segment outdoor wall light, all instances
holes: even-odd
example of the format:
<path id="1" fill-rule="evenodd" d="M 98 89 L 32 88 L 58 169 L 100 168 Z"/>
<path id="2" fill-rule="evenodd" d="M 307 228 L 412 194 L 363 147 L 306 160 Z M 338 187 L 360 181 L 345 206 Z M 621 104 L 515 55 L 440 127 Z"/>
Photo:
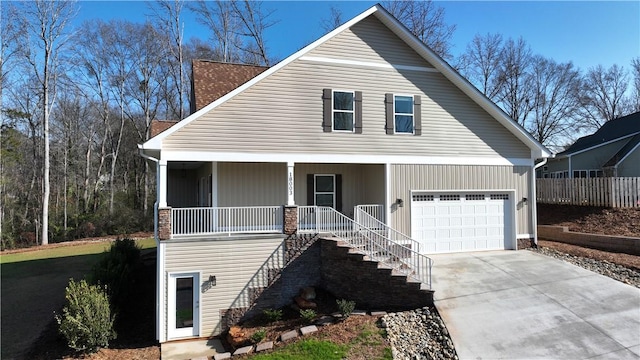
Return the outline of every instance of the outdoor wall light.
<path id="1" fill-rule="evenodd" d="M 216 276 L 212 275 L 210 275 L 208 281 L 211 286 L 216 286 L 216 282 L 217 282 Z"/>
<path id="2" fill-rule="evenodd" d="M 398 207 L 403 207 L 404 203 L 402 199 L 398 198 L 395 203 L 396 203 Z"/>
<path id="3" fill-rule="evenodd" d="M 522 199 L 523 203 L 525 203 L 526 204 L 528 200 L 526 197 L 523 197 Z"/>

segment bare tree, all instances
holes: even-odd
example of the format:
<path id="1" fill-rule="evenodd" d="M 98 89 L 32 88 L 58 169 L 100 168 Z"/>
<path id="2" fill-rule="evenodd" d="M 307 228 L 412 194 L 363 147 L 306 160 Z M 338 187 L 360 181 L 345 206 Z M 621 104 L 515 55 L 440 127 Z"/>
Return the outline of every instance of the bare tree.
<path id="1" fill-rule="evenodd" d="M 343 14 L 341 10 L 337 7 L 331 5 L 330 10 L 329 18 L 323 18 L 320 23 L 321 28 L 327 33 L 339 27 L 344 23 Z"/>
<path id="2" fill-rule="evenodd" d="M 238 34 L 240 31 L 240 22 L 236 15 L 234 8 L 231 1 L 227 1 L 217 0 L 213 2 L 200 0 L 189 3 L 188 8 L 197 15 L 196 20 L 211 30 L 212 32 L 211 40 L 215 43 L 218 56 L 215 60 L 219 60 L 223 62 L 236 62 L 240 60 L 238 49 L 242 48 L 241 40 Z"/>
<path id="3" fill-rule="evenodd" d="M 615 64 L 606 70 L 602 65 L 589 69 L 585 77 L 585 85 L 584 94 L 582 99 L 584 123 L 585 126 L 592 129 L 596 129 L 603 125 L 606 121 L 612 120 L 621 116 L 625 115 L 625 93 L 628 87 L 627 74 L 623 67 Z"/>
<path id="4" fill-rule="evenodd" d="M 530 82 L 533 88 L 533 96 L 530 104 L 532 112 L 530 119 L 524 126 L 539 142 L 551 147 L 560 148 L 567 137 L 571 137 L 576 131 L 576 114 L 580 107 L 581 76 L 578 70 L 574 68 L 573 63 L 559 63 L 541 56 L 535 56 L 532 60 L 532 67 L 530 75 Z"/>
<path id="5" fill-rule="evenodd" d="M 177 104 L 178 108 L 176 112 L 179 120 L 183 119 L 185 115 L 185 111 L 184 107 L 187 96 L 187 83 L 184 66 L 183 29 L 183 23 L 181 19 L 181 15 L 184 3 L 183 0 L 156 0 L 156 4 L 155 13 L 160 23 L 160 27 L 159 31 L 167 34 L 166 39 L 171 59 L 168 63 L 170 74 L 174 84 L 177 95 Z M 167 101 L 168 105 L 174 102 Z"/>
<path id="6" fill-rule="evenodd" d="M 637 58 L 632 59 L 631 66 L 631 71 L 633 78 L 633 87 L 632 92 L 630 96 L 630 112 L 640 112 L 640 57 L 635 57 Z"/>
<path id="7" fill-rule="evenodd" d="M 270 20 L 273 10 L 265 10 L 262 6 L 262 2 L 253 0 L 245 0 L 241 1 L 230 1 L 242 26 L 239 34 L 247 39 L 242 49 L 245 54 L 245 62 L 257 65 L 263 65 L 270 66 L 270 59 L 268 56 L 265 35 L 265 31 L 277 22 Z"/>
<path id="8" fill-rule="evenodd" d="M 504 77 L 500 76 L 501 67 L 503 38 L 500 34 L 489 34 L 483 35 L 476 34 L 471 43 L 467 45 L 465 52 L 462 54 L 457 66 L 462 75 L 479 88 L 481 92 L 489 98 L 495 100 L 500 91 Z"/>
<path id="9" fill-rule="evenodd" d="M 451 38 L 456 28 L 456 25 L 448 25 L 445 20 L 445 9 L 434 4 L 432 0 L 419 1 L 415 0 L 410 0 L 406 1 L 384 1 L 383 6 L 402 23 L 417 37 L 422 41 L 437 54 L 445 60 L 452 60 L 452 56 L 450 52 L 451 44 Z"/>
<path id="10" fill-rule="evenodd" d="M 521 37 L 517 40 L 509 39 L 506 41 L 501 53 L 499 80 L 501 84 L 501 88 L 495 100 L 505 111 L 510 117 L 519 123 L 524 126 L 531 109 L 530 99 L 532 96 L 530 78 L 527 73 L 530 71 L 532 55 L 530 48 Z"/>
<path id="11" fill-rule="evenodd" d="M 55 90 L 61 51 L 68 37 L 65 31 L 69 21 L 74 17 L 76 10 L 74 1 L 57 1 L 37 0 L 25 4 L 23 11 L 25 24 L 30 38 L 26 41 L 30 45 L 25 47 L 25 57 L 32 67 L 40 87 L 43 125 L 44 145 L 44 166 L 42 212 L 42 244 L 48 244 L 49 205 L 50 187 L 50 154 L 49 131 L 49 119 L 53 102 L 56 96 Z"/>

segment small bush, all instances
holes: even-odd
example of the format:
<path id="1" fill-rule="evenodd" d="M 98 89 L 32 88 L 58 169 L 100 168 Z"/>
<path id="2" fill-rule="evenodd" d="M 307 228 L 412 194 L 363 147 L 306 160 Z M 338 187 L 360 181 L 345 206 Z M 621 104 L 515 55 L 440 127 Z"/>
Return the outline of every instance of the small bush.
<path id="1" fill-rule="evenodd" d="M 260 329 L 251 335 L 251 340 L 255 343 L 259 343 L 266 338 L 266 330 L 264 329 Z"/>
<path id="2" fill-rule="evenodd" d="M 308 309 L 304 310 L 300 310 L 300 316 L 306 323 L 310 323 L 316 318 L 317 314 L 313 309 Z"/>
<path id="3" fill-rule="evenodd" d="M 61 315 L 56 314 L 55 319 L 59 326 L 59 331 L 65 338 L 69 347 L 77 351 L 86 352 L 94 352 L 103 347 L 108 347 L 109 341 L 116 338 L 116 334 L 113 329 L 114 317 L 112 316 L 107 295 L 99 286 L 87 284 L 85 280 L 78 282 L 71 279 L 65 293 L 67 303 L 63 309 Z"/>
<path id="4" fill-rule="evenodd" d="M 337 299 L 336 301 L 338 308 L 339 312 L 341 313 L 344 318 L 346 318 L 351 315 L 354 310 L 356 305 L 354 301 L 350 301 L 343 299 Z"/>
<path id="5" fill-rule="evenodd" d="M 263 313 L 269 323 L 274 323 L 272 322 L 280 321 L 282 318 L 283 314 L 282 310 L 266 309 L 262 311 L 264 312 Z"/>
<path id="6" fill-rule="evenodd" d="M 110 300 L 115 309 L 121 310 L 127 304 L 135 285 L 134 276 L 141 266 L 140 249 L 133 239 L 117 239 L 111 246 L 108 252 L 105 253 L 92 269 L 91 279 L 93 283 L 104 285 L 106 286 Z"/>

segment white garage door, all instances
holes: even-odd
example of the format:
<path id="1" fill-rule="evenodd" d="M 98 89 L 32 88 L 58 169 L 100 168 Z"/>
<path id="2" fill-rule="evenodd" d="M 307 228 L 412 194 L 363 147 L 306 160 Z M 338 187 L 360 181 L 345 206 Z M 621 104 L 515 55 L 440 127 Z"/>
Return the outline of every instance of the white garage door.
<path id="1" fill-rule="evenodd" d="M 472 251 L 506 249 L 512 249 L 514 245 L 512 230 L 512 195 L 508 192 L 490 192 L 481 193 L 477 192 L 455 193 L 412 193 L 411 214 L 411 221 L 412 237 L 421 243 L 421 253 L 438 253 Z"/>

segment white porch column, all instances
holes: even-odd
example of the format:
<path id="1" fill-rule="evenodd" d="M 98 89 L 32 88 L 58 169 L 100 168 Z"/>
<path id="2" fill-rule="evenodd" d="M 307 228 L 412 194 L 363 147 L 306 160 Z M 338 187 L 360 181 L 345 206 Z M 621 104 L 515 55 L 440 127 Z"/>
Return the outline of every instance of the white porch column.
<path id="1" fill-rule="evenodd" d="M 211 207 L 217 207 L 218 205 L 218 162 L 211 162 Z"/>
<path id="2" fill-rule="evenodd" d="M 391 195 L 391 182 L 390 178 L 391 164 L 386 162 L 385 167 L 385 204 L 384 202 L 385 210 L 385 224 L 392 228 L 391 219 L 391 207 L 392 199 L 390 199 Z"/>
<path id="3" fill-rule="evenodd" d="M 295 186 L 294 177 L 294 162 L 288 162 L 287 165 L 287 193 L 288 197 L 287 201 L 287 205 L 295 205 L 294 194 L 295 196 L 294 190 Z"/>
<path id="4" fill-rule="evenodd" d="M 157 190 L 158 192 L 158 208 L 167 208 L 167 160 L 158 160 L 158 169 L 159 167 L 158 176 Z"/>

